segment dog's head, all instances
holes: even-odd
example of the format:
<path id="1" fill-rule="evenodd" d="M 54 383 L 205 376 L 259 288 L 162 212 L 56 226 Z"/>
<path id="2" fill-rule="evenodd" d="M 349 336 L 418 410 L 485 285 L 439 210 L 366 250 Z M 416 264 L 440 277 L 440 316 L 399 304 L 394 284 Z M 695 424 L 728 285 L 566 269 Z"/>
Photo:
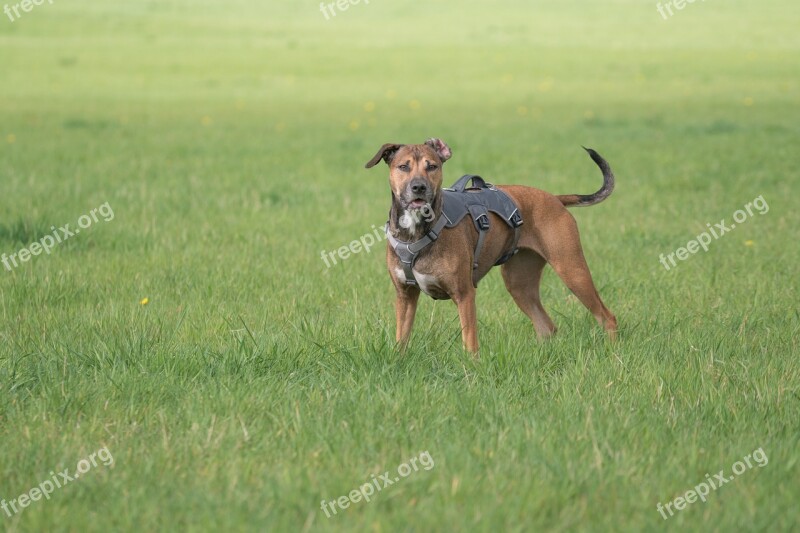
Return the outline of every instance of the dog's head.
<path id="1" fill-rule="evenodd" d="M 422 144 L 412 145 L 407 145 L 388 143 L 383 145 L 370 161 L 366 163 L 366 169 L 375 166 L 382 158 L 390 168 L 390 185 L 395 197 L 404 209 L 410 210 L 421 209 L 432 203 L 441 188 L 443 179 L 442 166 L 452 155 L 450 148 L 440 139 L 432 138 Z"/>

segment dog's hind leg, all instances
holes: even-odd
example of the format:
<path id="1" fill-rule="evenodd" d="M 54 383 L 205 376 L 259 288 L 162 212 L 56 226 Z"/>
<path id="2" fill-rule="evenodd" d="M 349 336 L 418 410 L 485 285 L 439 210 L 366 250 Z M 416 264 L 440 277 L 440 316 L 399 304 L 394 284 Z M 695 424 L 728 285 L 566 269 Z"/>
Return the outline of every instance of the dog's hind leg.
<path id="1" fill-rule="evenodd" d="M 529 317 L 539 338 L 546 338 L 556 333 L 556 327 L 544 309 L 541 304 L 539 290 L 542 273 L 546 263 L 545 259 L 540 255 L 532 250 L 520 249 L 521 250 L 500 268 L 507 289 L 520 309 Z"/>
<path id="2" fill-rule="evenodd" d="M 567 286 L 593 315 L 599 324 L 605 329 L 611 340 L 616 339 L 617 325 L 616 318 L 603 303 L 596 289 L 581 247 L 577 232 L 578 227 L 574 226 L 574 238 L 561 241 L 565 244 L 555 250 L 552 256 L 547 259 L 557 274 Z"/>

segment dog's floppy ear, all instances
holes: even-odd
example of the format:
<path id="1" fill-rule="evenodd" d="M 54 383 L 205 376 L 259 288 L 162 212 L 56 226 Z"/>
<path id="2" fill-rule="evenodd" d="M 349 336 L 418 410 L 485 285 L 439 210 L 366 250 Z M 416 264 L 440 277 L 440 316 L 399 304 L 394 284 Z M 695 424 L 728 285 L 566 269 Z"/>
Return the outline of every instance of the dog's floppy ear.
<path id="1" fill-rule="evenodd" d="M 377 164 L 382 158 L 388 165 L 398 149 L 405 145 L 401 144 L 391 143 L 387 143 L 382 146 L 371 160 L 366 163 L 365 168 L 371 168 Z"/>
<path id="2" fill-rule="evenodd" d="M 436 138 L 429 138 L 424 144 L 429 146 L 434 149 L 440 158 L 443 163 L 452 157 L 452 152 L 449 146 L 445 142 L 440 139 Z"/>

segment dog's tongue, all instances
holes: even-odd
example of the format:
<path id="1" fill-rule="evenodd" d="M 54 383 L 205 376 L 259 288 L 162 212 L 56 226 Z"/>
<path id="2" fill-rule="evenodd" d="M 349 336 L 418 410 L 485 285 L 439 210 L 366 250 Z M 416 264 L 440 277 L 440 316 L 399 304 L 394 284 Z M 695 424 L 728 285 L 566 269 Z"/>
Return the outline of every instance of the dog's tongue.
<path id="1" fill-rule="evenodd" d="M 414 200 L 409 204 L 411 208 L 415 208 L 422 207 L 426 205 L 426 201 L 419 199 L 415 200 Z"/>

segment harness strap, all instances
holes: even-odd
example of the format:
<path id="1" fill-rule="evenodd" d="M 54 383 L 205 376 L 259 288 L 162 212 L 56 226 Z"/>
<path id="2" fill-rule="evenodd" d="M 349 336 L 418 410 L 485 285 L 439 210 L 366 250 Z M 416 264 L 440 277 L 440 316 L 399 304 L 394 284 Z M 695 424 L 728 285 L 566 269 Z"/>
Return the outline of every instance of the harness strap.
<path id="1" fill-rule="evenodd" d="M 486 235 L 488 231 L 481 229 L 479 233 L 478 239 L 474 253 L 473 263 L 472 278 L 473 286 L 477 289 L 478 283 L 478 268 L 480 255 Z"/>
<path id="2" fill-rule="evenodd" d="M 442 214 L 429 231 L 420 239 L 414 242 L 399 241 L 391 233 L 388 221 L 385 227 L 385 232 L 389 242 L 399 259 L 404 271 L 406 285 L 414 286 L 418 285 L 413 273 L 413 267 L 420 253 L 431 244 L 437 240 L 448 221 L 447 217 Z"/>
<path id="3" fill-rule="evenodd" d="M 518 246 L 519 239 L 521 231 L 520 226 L 516 226 L 514 229 L 514 240 L 512 246 L 511 251 L 508 258 L 509 258 L 514 255 L 519 251 Z"/>
<path id="4" fill-rule="evenodd" d="M 472 181 L 472 188 L 484 189 L 485 188 L 494 189 L 493 185 L 485 182 L 479 175 L 464 175 L 455 183 L 451 187 L 444 189 L 455 192 L 464 192 L 467 187 L 466 186 L 469 181 Z"/>
<path id="5" fill-rule="evenodd" d="M 482 250 L 486 234 L 490 228 L 490 224 L 488 215 L 488 211 L 485 206 L 479 204 L 475 204 L 468 207 L 469 212 L 473 219 L 474 225 L 478 233 L 478 238 L 473 256 L 472 275 L 473 286 L 477 288 L 478 276 L 478 267 L 480 255 Z"/>
<path id="6" fill-rule="evenodd" d="M 521 232 L 520 228 L 523 224 L 522 217 L 516 209 L 509 219 L 514 226 L 514 236 L 512 245 L 509 251 L 496 262 L 495 265 L 500 265 L 506 262 L 518 252 L 518 244 Z"/>
<path id="7" fill-rule="evenodd" d="M 413 273 L 413 263 L 400 262 L 404 271 L 405 277 L 405 284 L 411 286 L 417 286 L 417 283 Z"/>

